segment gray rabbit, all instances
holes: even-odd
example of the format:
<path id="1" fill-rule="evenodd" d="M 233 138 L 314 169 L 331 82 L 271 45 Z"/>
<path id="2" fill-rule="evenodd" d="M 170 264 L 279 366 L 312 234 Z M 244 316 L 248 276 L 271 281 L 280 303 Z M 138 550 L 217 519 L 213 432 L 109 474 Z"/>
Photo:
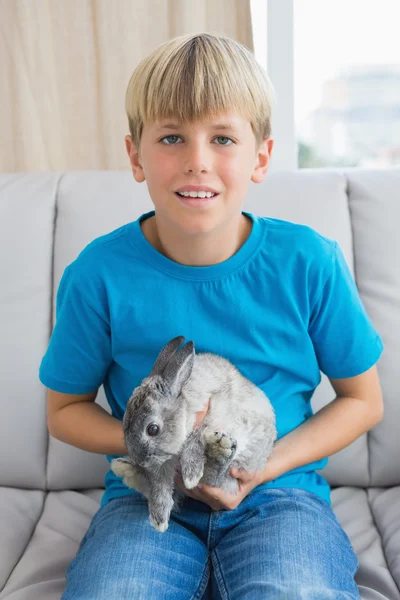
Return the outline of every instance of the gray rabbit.
<path id="1" fill-rule="evenodd" d="M 254 471 L 265 466 L 277 436 L 274 409 L 263 391 L 243 376 L 235 366 L 226 359 L 216 354 L 204 353 L 195 354 L 194 343 L 189 342 L 177 352 L 185 337 L 178 336 L 165 345 L 158 357 L 151 372 L 134 391 L 128 402 L 123 419 L 124 437 L 129 456 L 112 460 L 111 469 L 128 486 L 140 492 L 147 498 L 151 524 L 162 533 L 167 529 L 171 510 L 178 510 L 184 494 L 175 487 L 175 475 L 180 468 L 185 488 L 192 489 L 200 482 L 234 493 L 238 492 L 238 481 L 228 473 L 231 466 L 240 467 L 248 471 Z M 208 411 L 201 425 L 193 429 L 197 413 L 210 399 Z"/>

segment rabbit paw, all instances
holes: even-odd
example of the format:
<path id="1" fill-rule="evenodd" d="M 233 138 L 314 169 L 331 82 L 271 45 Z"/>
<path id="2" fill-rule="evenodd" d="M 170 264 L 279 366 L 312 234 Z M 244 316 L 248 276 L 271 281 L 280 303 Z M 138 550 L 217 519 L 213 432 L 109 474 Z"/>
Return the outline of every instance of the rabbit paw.
<path id="1" fill-rule="evenodd" d="M 166 494 L 160 499 L 155 502 L 149 501 L 149 513 L 150 521 L 152 525 L 157 531 L 164 532 L 167 530 L 171 511 L 173 507 L 174 501 L 172 495 Z"/>
<path id="2" fill-rule="evenodd" d="M 138 491 L 146 497 L 148 497 L 150 490 L 149 484 L 144 474 L 128 461 L 130 459 L 118 458 L 116 459 L 112 459 L 111 464 L 111 469 L 117 476 L 122 478 L 125 485 L 130 488 Z"/>
<path id="3" fill-rule="evenodd" d="M 204 466 L 202 466 L 200 471 L 198 465 L 193 465 L 193 469 L 188 468 L 184 469 L 182 467 L 182 479 L 186 488 L 189 490 L 195 488 L 198 484 L 203 475 L 204 471 Z"/>
<path id="4" fill-rule="evenodd" d="M 204 437 L 206 444 L 206 453 L 210 458 L 228 460 L 232 458 L 236 452 L 237 444 L 236 440 L 232 439 L 229 434 L 222 430 L 206 432 Z"/>
<path id="5" fill-rule="evenodd" d="M 129 487 L 134 487 L 134 480 L 136 472 L 132 464 L 127 461 L 123 459 L 113 459 L 111 462 L 111 470 L 119 477 L 123 478 L 124 483 Z"/>
<path id="6" fill-rule="evenodd" d="M 150 521 L 153 527 L 158 531 L 163 533 L 164 532 L 168 529 L 168 520 L 161 521 L 156 517 L 151 514 L 150 515 Z"/>

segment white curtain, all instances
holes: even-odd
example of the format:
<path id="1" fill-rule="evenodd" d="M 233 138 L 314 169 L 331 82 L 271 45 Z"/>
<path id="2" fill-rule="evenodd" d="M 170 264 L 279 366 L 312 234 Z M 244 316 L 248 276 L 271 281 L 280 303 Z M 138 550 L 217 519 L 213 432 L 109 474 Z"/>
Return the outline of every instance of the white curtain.
<path id="1" fill-rule="evenodd" d="M 87 170 L 130 170 L 123 137 L 129 133 L 124 104 L 126 86 L 136 65 L 159 44 L 179 35 L 197 32 L 207 32 L 231 37 L 253 51 L 250 0 L 103 0 L 0 0 L 0 172 L 11 172 Z"/>

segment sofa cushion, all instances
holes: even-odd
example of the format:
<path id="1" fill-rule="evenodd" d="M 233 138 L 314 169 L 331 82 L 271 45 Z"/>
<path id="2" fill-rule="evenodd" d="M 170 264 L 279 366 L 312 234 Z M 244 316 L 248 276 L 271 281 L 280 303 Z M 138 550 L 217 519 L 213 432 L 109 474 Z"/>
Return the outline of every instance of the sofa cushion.
<path id="1" fill-rule="evenodd" d="M 96 490 L 51 492 L 46 495 L 42 513 L 39 508 L 32 537 L 32 527 L 28 527 L 27 518 L 21 522 L 21 536 L 23 531 L 26 535 L 17 547 L 22 550 L 22 555 L 10 576 L 3 590 L 0 594 L 0 599 L 15 600 L 59 600 L 65 585 L 65 572 L 68 565 L 76 554 L 79 544 L 100 504 L 100 500 L 103 490 Z M 0 566 L 7 555 L 7 547 L 0 538 Z M 10 516 L 11 526 L 15 528 L 18 522 L 15 512 Z M 24 507 L 32 497 L 25 496 L 24 501 L 20 498 L 20 506 Z M 14 533 L 9 543 L 15 544 Z M 18 490 L 21 494 L 28 493 Z M 33 514 L 32 508 L 29 514 Z"/>
<path id="2" fill-rule="evenodd" d="M 0 487 L 0 512 L 1 516 L 0 539 L 0 591 L 5 584 L 13 570 L 16 566 L 23 555 L 29 543 L 42 512 L 44 503 L 45 495 L 44 491 L 34 490 L 23 490 L 14 488 Z"/>
<path id="3" fill-rule="evenodd" d="M 400 600 L 400 574 L 399 570 L 400 554 L 400 487 L 390 489 L 380 488 L 373 488 L 341 487 L 332 489 L 331 495 L 332 501 L 332 507 L 341 525 L 348 535 L 359 560 L 359 568 L 355 578 L 360 590 L 361 600 L 389 599 Z"/>

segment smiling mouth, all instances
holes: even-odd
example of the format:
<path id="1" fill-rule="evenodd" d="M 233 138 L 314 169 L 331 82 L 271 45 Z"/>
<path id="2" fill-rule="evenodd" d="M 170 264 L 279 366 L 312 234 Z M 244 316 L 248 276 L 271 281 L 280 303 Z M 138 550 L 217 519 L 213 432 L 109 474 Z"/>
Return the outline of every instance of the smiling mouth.
<path id="1" fill-rule="evenodd" d="M 205 197 L 197 196 L 186 196 L 178 192 L 173 192 L 181 198 L 194 199 L 200 199 L 205 200 L 210 199 L 218 195 L 220 194 L 218 193 L 213 193 L 213 195 L 211 196 L 203 196 Z"/>
<path id="2" fill-rule="evenodd" d="M 178 192 L 174 192 L 177 197 L 180 201 L 182 203 L 189 206 L 200 206 L 205 205 L 214 201 L 220 194 L 214 194 L 213 196 L 207 197 L 201 198 L 203 197 L 181 196 Z"/>

